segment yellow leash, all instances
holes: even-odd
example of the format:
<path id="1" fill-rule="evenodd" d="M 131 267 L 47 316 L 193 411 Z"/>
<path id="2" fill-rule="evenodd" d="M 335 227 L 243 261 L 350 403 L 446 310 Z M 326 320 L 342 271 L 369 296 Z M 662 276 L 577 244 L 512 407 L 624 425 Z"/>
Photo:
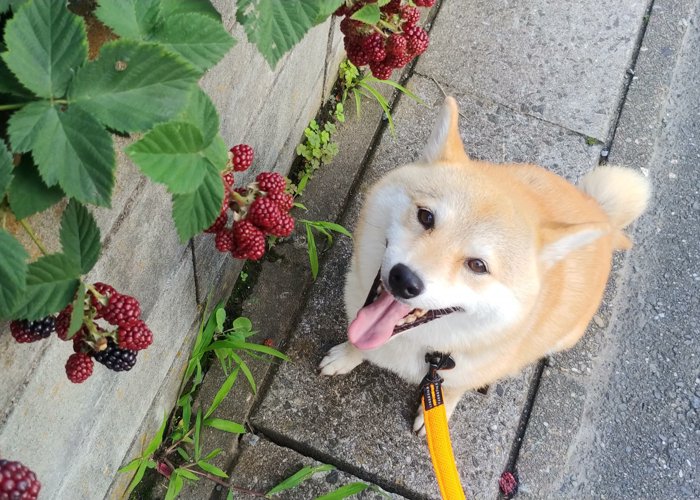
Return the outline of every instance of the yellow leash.
<path id="1" fill-rule="evenodd" d="M 450 356 L 438 353 L 426 354 L 426 361 L 430 365 L 428 373 L 421 384 L 422 400 L 428 447 L 442 498 L 446 500 L 466 500 L 456 465 L 451 443 L 446 412 L 444 404 L 441 384 L 443 380 L 436 372 L 441 369 L 450 369 L 454 367 L 454 361 Z"/>

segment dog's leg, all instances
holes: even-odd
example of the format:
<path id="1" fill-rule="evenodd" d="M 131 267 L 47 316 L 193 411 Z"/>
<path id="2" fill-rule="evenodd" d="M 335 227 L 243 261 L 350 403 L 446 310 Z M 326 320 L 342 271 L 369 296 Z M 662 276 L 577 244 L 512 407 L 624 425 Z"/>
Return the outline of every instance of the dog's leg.
<path id="1" fill-rule="evenodd" d="M 448 420 L 450 419 L 462 396 L 467 390 L 463 388 L 449 388 L 443 387 L 443 399 Z M 418 408 L 417 415 L 414 421 L 413 432 L 420 436 L 425 436 L 426 433 L 424 419 L 424 412 L 422 402 Z"/>
<path id="2" fill-rule="evenodd" d="M 345 342 L 334 347 L 328 352 L 321 362 L 319 366 L 322 375 L 331 376 L 345 374 L 350 372 L 357 366 L 363 362 L 364 358 L 362 352 L 353 346 L 349 342 Z"/>

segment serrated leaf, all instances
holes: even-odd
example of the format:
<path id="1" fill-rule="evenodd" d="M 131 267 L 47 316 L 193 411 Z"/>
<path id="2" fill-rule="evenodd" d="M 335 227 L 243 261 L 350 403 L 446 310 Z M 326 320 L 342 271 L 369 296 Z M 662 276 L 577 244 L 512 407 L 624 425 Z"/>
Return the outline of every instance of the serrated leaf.
<path id="1" fill-rule="evenodd" d="M 34 95 L 19 82 L 14 74 L 9 69 L 3 59 L 0 58 L 0 94 L 8 94 L 10 95 L 28 98 L 34 98 Z"/>
<path id="2" fill-rule="evenodd" d="M 203 461 L 198 461 L 197 464 L 201 469 L 215 476 L 223 478 L 228 478 L 228 475 L 221 469 L 207 462 Z"/>
<path id="3" fill-rule="evenodd" d="M 171 119 L 181 111 L 199 77 L 199 72 L 180 57 L 169 52 L 159 45 L 143 43 L 131 40 L 120 40 L 106 43 L 100 50 L 99 57 L 79 70 L 69 92 L 69 100 L 95 116 L 104 125 L 119 131 L 145 131 L 157 124 Z"/>
<path id="4" fill-rule="evenodd" d="M 314 500 L 341 500 L 371 488 L 371 485 L 365 483 L 359 482 L 356 482 L 344 485 L 332 492 L 319 496 Z"/>
<path id="5" fill-rule="evenodd" d="M 296 0 L 238 0 L 237 5 L 236 17 L 238 22 L 244 26 L 248 40 L 255 45 L 273 69 L 282 56 L 301 40 L 310 28 L 323 21 L 334 10 L 329 7 L 334 5 L 335 9 L 343 2 Z"/>
<path id="6" fill-rule="evenodd" d="M 245 427 L 241 424 L 227 420 L 223 419 L 215 418 L 206 418 L 203 423 L 206 426 L 214 428 L 226 432 L 238 434 L 242 434 L 246 432 Z"/>
<path id="7" fill-rule="evenodd" d="M 13 159 L 4 142 L 5 141 L 0 140 L 0 201 L 3 198 L 13 177 Z"/>
<path id="8" fill-rule="evenodd" d="M 43 116 L 39 132 L 32 142 L 32 153 L 44 181 L 49 185 L 53 185 L 57 182 L 68 196 L 81 202 L 110 207 L 111 194 L 114 183 L 115 155 L 111 135 L 89 114 L 74 105 L 67 108 L 52 106 Z"/>
<path id="9" fill-rule="evenodd" d="M 222 172 L 227 168 L 228 154 L 228 149 L 223 139 L 220 135 L 217 135 L 205 149 L 203 152 L 203 156 L 216 168 L 218 172 Z"/>
<path id="10" fill-rule="evenodd" d="M 26 283 L 26 291 L 19 305 L 12 314 L 18 318 L 33 320 L 38 319 L 62 310 L 72 299 L 78 287 L 80 271 L 69 258 L 62 254 L 51 254 L 40 258 L 28 265 Z"/>
<path id="11" fill-rule="evenodd" d="M 173 51 L 179 54 L 194 66 L 203 72 L 215 65 L 235 44 L 235 40 L 226 30 L 221 22 L 206 15 L 194 13 L 166 16 L 155 32 L 153 39 Z"/>
<path id="12" fill-rule="evenodd" d="M 324 464 L 319 466 L 313 467 L 308 466 L 304 467 L 297 472 L 280 483 L 267 492 L 265 496 L 269 497 L 278 493 L 295 487 L 307 480 L 317 473 L 335 470 L 335 466 Z"/>
<path id="13" fill-rule="evenodd" d="M 184 242 L 211 226 L 221 211 L 224 195 L 224 189 L 223 182 L 218 172 L 210 163 L 204 166 L 206 170 L 204 179 L 196 190 L 190 193 L 182 194 L 173 194 L 172 198 L 173 204 L 173 218 L 180 240 Z"/>
<path id="14" fill-rule="evenodd" d="M 359 21 L 369 25 L 375 25 L 379 22 L 381 13 L 379 7 L 376 3 L 372 3 L 365 5 L 354 13 L 351 17 L 351 19 Z"/>
<path id="15" fill-rule="evenodd" d="M 62 190 L 58 187 L 48 187 L 41 178 L 29 155 L 23 155 L 22 160 L 18 166 L 13 169 L 13 178 L 8 188 L 8 197 L 11 210 L 17 219 L 22 219 L 45 210 L 57 203 L 65 196 Z"/>
<path id="16" fill-rule="evenodd" d="M 146 39 L 149 34 L 154 28 L 158 20 L 160 5 L 160 0 L 100 0 L 99 5 L 95 11 L 95 14 L 101 22 L 110 28 L 121 38 L 142 39 Z"/>
<path id="17" fill-rule="evenodd" d="M 0 229 L 0 254 L 2 257 L 0 260 L 0 319 L 9 319 L 13 311 L 21 301 L 26 288 L 27 262 L 28 254 L 24 248 L 17 240 L 4 230 Z"/>
<path id="18" fill-rule="evenodd" d="M 8 51 L 1 55 L 10 69 L 24 86 L 39 96 L 47 98 L 64 96 L 67 88 L 76 71 L 87 59 L 87 38 L 83 19 L 69 12 L 65 2 L 50 0 L 34 0 L 23 5 L 7 23 L 5 29 L 5 41 Z"/>
<path id="19" fill-rule="evenodd" d="M 3 13 L 10 9 L 10 1 L 8 0 L 0 0 L 0 13 Z"/>
<path id="20" fill-rule="evenodd" d="M 191 193 L 197 189 L 203 181 L 210 169 L 209 161 L 204 158 L 203 154 L 204 146 L 202 136 L 197 127 L 191 124 L 182 122 L 170 122 L 157 126 L 137 142 L 127 148 L 126 152 L 145 174 L 155 181 L 165 184 L 171 192 L 176 194 Z"/>
<path id="21" fill-rule="evenodd" d="M 21 153 L 29 151 L 33 146 L 43 126 L 46 122 L 48 114 L 52 108 L 48 101 L 36 101 L 28 104 L 12 114 L 8 122 L 8 132 L 12 151 L 16 153 Z"/>
<path id="22" fill-rule="evenodd" d="M 209 0 L 161 0 L 161 9 L 164 16 L 187 13 L 195 13 L 204 14 L 214 19 L 221 20 L 221 17 L 219 13 Z"/>
<path id="23" fill-rule="evenodd" d="M 177 117 L 176 121 L 189 123 L 197 127 L 202 135 L 203 144 L 209 144 L 217 135 L 219 128 L 219 117 L 215 107 L 208 95 L 197 85 L 190 94 L 184 108 Z"/>
<path id="24" fill-rule="evenodd" d="M 64 253 L 75 262 L 83 274 L 88 273 L 97 261 L 101 252 L 100 237 L 100 232 L 92 214 L 82 205 L 74 200 L 71 200 L 63 213 L 60 232 L 60 239 Z"/>
<path id="25" fill-rule="evenodd" d="M 69 327 L 66 334 L 66 339 L 71 339 L 82 326 L 84 318 L 84 313 L 83 309 L 86 293 L 86 285 L 81 280 L 79 286 L 72 304 L 72 309 Z"/>

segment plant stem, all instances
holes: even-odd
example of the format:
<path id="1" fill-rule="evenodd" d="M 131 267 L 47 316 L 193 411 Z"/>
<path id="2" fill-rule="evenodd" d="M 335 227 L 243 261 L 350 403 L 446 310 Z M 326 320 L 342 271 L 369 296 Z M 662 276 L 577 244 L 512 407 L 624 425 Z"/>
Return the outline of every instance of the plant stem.
<path id="1" fill-rule="evenodd" d="M 171 453 L 188 437 L 194 432 L 195 428 L 192 428 L 180 439 L 168 448 L 165 451 L 165 456 L 169 455 Z"/>
<path id="2" fill-rule="evenodd" d="M 24 218 L 19 220 L 20 225 L 24 228 L 25 232 L 29 235 L 32 240 L 42 253 L 47 256 L 48 252 L 34 231 L 29 224 Z"/>
<path id="3" fill-rule="evenodd" d="M 183 467 L 189 470 L 193 473 L 208 479 L 220 485 L 229 490 L 232 490 L 239 493 L 244 493 L 252 496 L 257 497 L 265 498 L 267 496 L 264 493 L 235 486 L 229 484 L 225 481 L 219 478 L 208 473 L 203 472 L 196 470 L 190 469 L 188 465 L 188 467 Z"/>
<path id="4" fill-rule="evenodd" d="M 24 106 L 27 103 L 16 103 L 14 104 L 8 104 L 0 105 L 0 111 L 18 109 Z"/>

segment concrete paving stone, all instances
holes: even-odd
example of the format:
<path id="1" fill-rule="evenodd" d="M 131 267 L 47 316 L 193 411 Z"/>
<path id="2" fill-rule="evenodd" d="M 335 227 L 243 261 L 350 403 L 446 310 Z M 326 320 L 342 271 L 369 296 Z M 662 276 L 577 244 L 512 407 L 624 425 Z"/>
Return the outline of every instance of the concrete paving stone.
<path id="1" fill-rule="evenodd" d="M 234 486 L 258 492 L 266 492 L 279 483 L 299 470 L 303 467 L 315 467 L 323 464 L 317 461 L 297 453 L 290 449 L 277 446 L 263 438 L 253 435 L 248 435 L 244 438 L 236 468 L 236 474 L 232 482 Z M 316 498 L 321 495 L 327 494 L 345 485 L 360 482 L 364 482 L 348 473 L 338 470 L 316 473 L 309 479 L 297 487 L 282 492 L 278 496 L 286 499 L 297 500 Z M 355 498 L 378 500 L 387 496 L 371 490 L 365 490 Z M 241 492 L 234 496 L 242 500 L 248 500 L 257 497 Z M 225 499 L 225 494 L 221 488 L 217 486 L 217 492 L 213 498 Z M 387 494 L 388 498 L 397 499 L 405 498 L 395 494 Z"/>
<path id="2" fill-rule="evenodd" d="M 482 97 L 487 97 L 514 109 L 546 120 L 605 142 L 625 84 L 625 71 L 630 63 L 648 4 L 648 0 L 597 0 L 574 2 L 559 2 L 555 0 L 538 0 L 534 2 L 470 0 L 460 2 L 444 1 L 430 36 L 430 47 L 416 66 L 419 73 L 431 76 L 463 92 Z"/>
<path id="3" fill-rule="evenodd" d="M 617 163 L 635 163 L 649 172 L 655 191 L 650 209 L 635 226 L 633 233 L 636 244 L 623 268 L 608 328 L 590 375 L 575 377 L 575 384 L 586 397 L 574 407 L 583 406 L 582 416 L 550 411 L 546 403 L 568 397 L 571 374 L 552 370 L 545 373 L 525 437 L 518 464 L 525 492 L 532 498 L 699 498 L 700 484 L 697 458 L 700 454 L 700 429 L 697 422 L 700 405 L 700 373 L 698 369 L 700 324 L 697 317 L 700 293 L 698 227 L 700 216 L 698 162 L 700 158 L 700 90 L 700 55 L 699 2 L 657 1 L 643 45 L 651 49 L 641 53 L 628 97 L 633 106 L 624 108 L 610 156 Z M 555 428 L 571 427 L 567 434 L 542 433 L 543 421 Z M 551 458 L 551 449 L 560 451 L 559 460 Z M 563 362 L 554 367 L 560 369 L 566 366 Z"/>
<path id="4" fill-rule="evenodd" d="M 342 287 L 351 249 L 350 241 L 339 240 L 331 251 L 287 352 L 294 361 L 282 365 L 273 380 L 269 391 L 251 418 L 252 424 L 275 441 L 324 460 L 328 460 L 361 477 L 369 479 L 392 491 L 416 498 L 435 498 L 438 494 L 426 447 L 422 439 L 411 434 L 410 427 L 417 404 L 416 389 L 388 373 L 366 364 L 346 376 L 328 379 L 317 376 L 316 367 L 326 350 L 345 338 L 346 321 L 343 309 Z M 456 94 L 466 119 L 462 119 L 461 134 L 474 157 L 499 161 L 533 161 L 549 167 L 574 179 L 593 166 L 599 156 L 600 146 L 588 146 L 582 136 L 533 118 L 515 113 L 489 100 L 475 100 L 445 87 L 446 92 Z M 478 498 L 495 496 L 497 489 L 497 480 L 506 464 L 533 370 L 528 369 L 518 377 L 500 382 L 487 396 L 476 393 L 467 395 L 457 409 L 451 428 L 457 461 L 469 494 Z M 427 109 L 403 96 L 393 114 L 396 124 L 396 138 L 385 131 L 343 222 L 347 227 L 353 227 L 362 194 L 385 171 L 416 158 L 429 134 L 443 96 L 435 82 L 419 76 L 413 76 L 408 87 L 425 100 Z"/>
<path id="5" fill-rule="evenodd" d="M 165 354 L 172 351 L 172 345 L 180 345 L 191 328 L 189 316 L 177 313 L 183 310 L 195 310 L 194 295 L 179 292 L 193 287 L 193 272 L 190 259 L 182 259 L 176 271 L 165 280 L 170 294 L 164 294 L 144 319 L 155 332 L 155 344 L 139 355 L 139 361 L 130 372 L 117 374 L 97 364 L 91 378 L 81 385 L 71 384 L 64 375 L 64 363 L 72 352 L 70 344 L 54 341 L 49 344 L 44 357 L 25 386 L 0 432 L 3 453 L 30 466 L 41 479 L 43 493 L 49 498 L 102 498 L 107 492 L 124 457 L 172 362 L 172 357 Z M 58 467 L 56 460 L 70 456 L 70 467 Z M 137 397 L 148 404 L 140 406 L 127 403 Z M 36 457 L 54 457 L 45 461 Z"/>

